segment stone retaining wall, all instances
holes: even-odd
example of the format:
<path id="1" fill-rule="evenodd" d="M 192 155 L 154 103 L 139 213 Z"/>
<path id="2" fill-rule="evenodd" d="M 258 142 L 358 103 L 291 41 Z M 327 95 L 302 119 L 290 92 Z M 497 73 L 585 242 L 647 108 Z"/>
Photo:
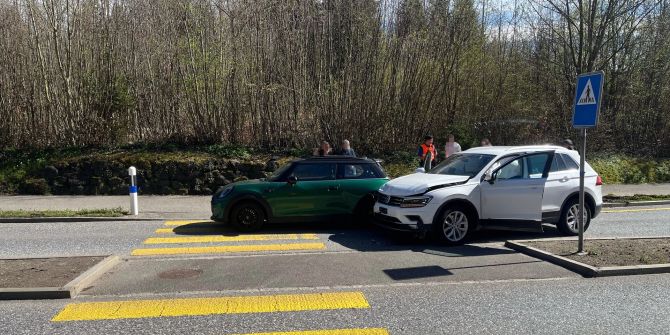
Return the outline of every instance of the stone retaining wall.
<path id="1" fill-rule="evenodd" d="M 137 168 L 138 174 L 139 193 L 146 194 L 210 195 L 220 187 L 238 180 L 262 178 L 267 176 L 276 166 L 268 163 L 255 161 L 242 161 L 230 159 L 210 160 L 199 162 L 178 162 L 174 161 L 156 162 L 151 162 L 143 160 L 134 161 L 125 161 L 93 159 L 81 159 L 48 166 L 26 177 L 19 187 L 20 194 L 91 195 L 117 195 L 128 194 L 129 180 L 127 170 L 129 166 L 133 165 Z"/>

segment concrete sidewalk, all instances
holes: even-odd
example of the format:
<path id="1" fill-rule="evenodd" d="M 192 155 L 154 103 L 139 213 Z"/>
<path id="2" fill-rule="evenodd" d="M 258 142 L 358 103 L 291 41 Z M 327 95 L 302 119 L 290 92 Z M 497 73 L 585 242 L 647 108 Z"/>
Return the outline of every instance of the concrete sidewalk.
<path id="1" fill-rule="evenodd" d="M 86 209 L 119 208 L 129 209 L 130 200 L 129 196 L 0 196 L 0 210 L 52 210 L 75 209 Z M 140 214 L 138 218 L 150 219 L 154 218 L 167 219 L 175 218 L 184 219 L 207 219 L 211 216 L 210 203 L 211 196 L 148 196 L 139 196 L 139 206 Z"/>
<path id="2" fill-rule="evenodd" d="M 90 209 L 113 208 L 119 207 L 129 209 L 129 196 L 0 196 L 0 210 L 50 210 L 73 209 Z M 207 219 L 211 216 L 210 207 L 210 196 L 167 196 L 139 195 L 140 218 L 155 218 L 168 219 L 172 218 L 189 219 Z M 670 184 L 641 184 L 637 185 L 603 185 L 603 195 L 612 194 L 622 196 L 639 194 L 654 195 L 670 195 Z"/>
<path id="3" fill-rule="evenodd" d="M 649 195 L 670 195 L 670 183 L 665 183 L 663 184 L 621 184 L 603 185 L 603 195 L 630 196 L 638 194 Z"/>

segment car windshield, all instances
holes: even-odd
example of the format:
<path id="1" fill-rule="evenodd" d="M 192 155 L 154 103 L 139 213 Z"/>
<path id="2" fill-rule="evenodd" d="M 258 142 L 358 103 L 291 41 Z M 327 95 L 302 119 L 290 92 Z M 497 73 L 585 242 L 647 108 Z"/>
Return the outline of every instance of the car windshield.
<path id="1" fill-rule="evenodd" d="M 444 161 L 439 164 L 426 173 L 433 174 L 454 175 L 474 177 L 476 175 L 495 157 L 495 155 L 481 154 L 473 154 L 461 153 L 450 156 Z"/>
<path id="2" fill-rule="evenodd" d="M 291 164 L 286 164 L 273 172 L 273 173 L 268 179 L 268 181 L 272 182 L 276 181 L 290 168 Z"/>

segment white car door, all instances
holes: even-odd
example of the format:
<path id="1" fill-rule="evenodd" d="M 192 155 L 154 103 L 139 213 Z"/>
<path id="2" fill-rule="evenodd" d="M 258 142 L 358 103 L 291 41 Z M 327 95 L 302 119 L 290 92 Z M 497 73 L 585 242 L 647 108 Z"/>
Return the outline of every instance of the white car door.
<path id="1" fill-rule="evenodd" d="M 542 204 L 545 186 L 554 153 L 552 150 L 521 155 L 508 162 L 491 172 L 491 180 L 484 180 L 481 184 L 481 216 L 486 226 L 524 230 L 541 230 L 540 224 L 542 217 Z"/>
<path id="2" fill-rule="evenodd" d="M 568 157 L 571 161 L 565 162 L 565 154 L 555 153 L 554 157 L 545 187 L 543 199 L 543 213 L 557 221 L 563 202 L 567 197 L 571 193 L 579 186 L 579 170 L 577 165 Z"/>

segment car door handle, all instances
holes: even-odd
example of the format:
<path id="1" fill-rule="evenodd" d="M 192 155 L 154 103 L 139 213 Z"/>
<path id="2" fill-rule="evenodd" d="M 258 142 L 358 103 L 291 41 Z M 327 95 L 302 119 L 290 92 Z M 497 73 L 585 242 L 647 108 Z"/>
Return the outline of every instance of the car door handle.
<path id="1" fill-rule="evenodd" d="M 335 191 L 339 190 L 339 186 L 329 186 L 328 189 L 330 191 Z"/>
<path id="2" fill-rule="evenodd" d="M 565 176 L 558 181 L 563 182 L 568 182 L 569 180 L 570 179 L 566 176 Z"/>

